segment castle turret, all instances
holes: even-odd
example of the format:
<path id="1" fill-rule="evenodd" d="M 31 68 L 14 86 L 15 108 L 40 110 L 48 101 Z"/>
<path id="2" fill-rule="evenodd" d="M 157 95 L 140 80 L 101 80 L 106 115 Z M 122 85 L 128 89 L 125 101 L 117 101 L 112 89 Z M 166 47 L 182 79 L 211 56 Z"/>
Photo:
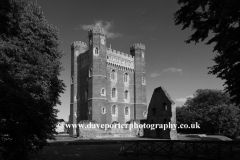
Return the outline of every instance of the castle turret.
<path id="1" fill-rule="evenodd" d="M 107 123 L 106 108 L 107 104 L 107 100 L 106 96 L 107 88 L 106 90 L 107 81 L 106 70 L 107 66 L 106 61 L 106 30 L 102 28 L 98 27 L 94 27 L 93 29 L 89 30 L 88 36 L 89 38 L 89 71 L 90 75 L 88 81 L 88 86 L 89 90 L 88 97 L 88 106 L 93 108 L 90 108 L 91 112 L 92 113 L 88 115 L 89 117 L 88 119 L 97 121 L 99 123 Z"/>
<path id="2" fill-rule="evenodd" d="M 78 92 L 79 91 L 78 87 L 79 87 L 78 85 L 80 81 L 79 69 L 78 64 L 80 57 L 80 55 L 87 51 L 87 47 L 88 48 L 86 43 L 79 41 L 74 41 L 71 45 L 71 84 L 70 103 L 70 122 L 68 123 L 75 124 L 77 123 L 77 118 L 79 113 L 78 106 L 77 108 L 79 101 L 80 103 L 80 96 Z M 72 127 L 70 130 L 70 135 L 74 135 L 75 133 L 75 131 Z"/>
<path id="3" fill-rule="evenodd" d="M 144 114 L 144 113 L 147 109 L 146 89 L 146 70 L 145 65 L 146 67 L 145 56 L 145 45 L 138 43 L 139 44 L 135 44 L 130 47 L 130 53 L 133 57 L 134 55 L 134 96 L 135 94 L 134 101 L 135 106 L 134 113 L 134 119 L 145 119 Z"/>

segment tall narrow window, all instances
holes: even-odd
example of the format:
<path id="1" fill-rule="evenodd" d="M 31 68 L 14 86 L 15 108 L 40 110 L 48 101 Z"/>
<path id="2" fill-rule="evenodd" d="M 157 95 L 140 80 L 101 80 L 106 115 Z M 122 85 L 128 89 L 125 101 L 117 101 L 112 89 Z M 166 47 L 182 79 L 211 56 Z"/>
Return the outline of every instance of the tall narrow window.
<path id="1" fill-rule="evenodd" d="M 129 107 L 126 106 L 124 110 L 125 114 L 124 112 L 125 116 L 129 116 Z"/>
<path id="2" fill-rule="evenodd" d="M 94 51 L 94 52 L 97 56 L 99 54 L 99 50 L 97 46 Z"/>
<path id="3" fill-rule="evenodd" d="M 124 95 L 124 99 L 128 99 L 128 92 L 129 91 L 125 90 Z"/>
<path id="4" fill-rule="evenodd" d="M 144 77 L 142 77 L 142 84 L 145 85 L 146 83 L 146 81 Z"/>
<path id="5" fill-rule="evenodd" d="M 72 75 L 71 80 L 71 84 L 75 83 L 74 82 L 74 77 Z"/>
<path id="6" fill-rule="evenodd" d="M 106 113 L 106 109 L 107 108 L 103 107 L 100 109 L 102 110 L 102 114 L 105 114 Z"/>
<path id="7" fill-rule="evenodd" d="M 124 82 L 128 82 L 128 73 L 124 73 L 124 78 L 123 76 Z"/>
<path id="8" fill-rule="evenodd" d="M 100 91 L 101 96 L 106 96 L 106 92 L 105 88 L 102 88 Z"/>
<path id="9" fill-rule="evenodd" d="M 101 90 L 101 94 L 104 95 L 105 93 L 105 89 L 103 87 Z"/>
<path id="10" fill-rule="evenodd" d="M 112 88 L 112 98 L 116 98 L 116 88 Z"/>
<path id="11" fill-rule="evenodd" d="M 112 115 L 116 115 L 116 105 L 113 105 L 111 111 Z"/>
<path id="12" fill-rule="evenodd" d="M 90 68 L 89 71 L 89 77 L 92 77 L 92 68 Z"/>
<path id="13" fill-rule="evenodd" d="M 111 70 L 110 76 L 112 80 L 115 80 L 115 70 Z"/>

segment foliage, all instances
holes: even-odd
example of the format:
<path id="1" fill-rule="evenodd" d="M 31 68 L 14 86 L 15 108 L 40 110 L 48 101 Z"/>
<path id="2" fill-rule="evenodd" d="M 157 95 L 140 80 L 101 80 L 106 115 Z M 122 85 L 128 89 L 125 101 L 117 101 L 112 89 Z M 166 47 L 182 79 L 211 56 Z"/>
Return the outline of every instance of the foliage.
<path id="1" fill-rule="evenodd" d="M 178 4 L 182 4 L 182 8 L 175 13 L 175 25 L 183 24 L 183 29 L 190 28 L 195 31 L 189 38 L 186 42 L 188 43 L 193 42 L 198 43 L 199 41 L 203 41 L 207 38 L 210 37 L 206 44 L 215 44 L 213 51 L 217 51 L 217 54 L 214 59 L 217 65 L 210 67 L 210 74 L 213 74 L 222 79 L 225 80 L 225 90 L 230 93 L 232 99 L 235 103 L 240 104 L 240 64 L 240 55 L 239 51 L 240 43 L 239 39 L 240 31 L 240 18 L 240 0 L 178 0 Z"/>
<path id="2" fill-rule="evenodd" d="M 227 94 L 220 90 L 204 89 L 198 89 L 195 93 L 193 98 L 188 98 L 183 107 L 177 107 L 177 122 L 179 123 L 190 124 L 195 122 L 199 123 L 201 128 L 201 132 L 208 133 L 222 133 L 227 136 L 234 137 L 238 136 L 240 132 L 239 122 L 240 118 L 240 109 L 235 105 L 230 102 L 230 98 L 229 94 Z"/>
<path id="3" fill-rule="evenodd" d="M 31 159 L 32 153 L 35 153 L 45 145 L 47 145 L 47 139 L 54 139 L 56 125 L 59 121 L 56 117 L 58 110 L 54 108 L 57 104 L 61 104 L 59 100 L 60 93 L 63 93 L 65 85 L 58 78 L 62 69 L 62 65 L 60 61 L 62 54 L 59 48 L 60 42 L 57 29 L 49 25 L 36 3 L 29 0 L 1 0 L 0 4 L 0 86 L 1 90 L 0 95 L 0 148 L 3 148 L 2 156 L 6 159 Z"/>

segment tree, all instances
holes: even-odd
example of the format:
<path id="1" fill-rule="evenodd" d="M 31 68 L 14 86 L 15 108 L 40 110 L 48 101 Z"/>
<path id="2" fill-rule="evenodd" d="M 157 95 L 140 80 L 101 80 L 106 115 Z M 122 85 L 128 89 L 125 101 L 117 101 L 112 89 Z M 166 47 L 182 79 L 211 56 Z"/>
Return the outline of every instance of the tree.
<path id="1" fill-rule="evenodd" d="M 198 122 L 201 128 L 201 132 L 208 133 L 222 133 L 227 136 L 231 137 L 235 137 L 239 135 L 240 131 L 240 127 L 238 127 L 240 122 L 240 109 L 235 105 L 231 103 L 229 94 L 225 93 L 220 90 L 204 89 L 198 89 L 195 93 L 193 98 L 188 98 L 183 107 L 177 109 L 177 119 L 178 123 L 190 124 L 194 122 Z"/>
<path id="2" fill-rule="evenodd" d="M 178 3 L 182 5 L 181 9 L 174 14 L 175 18 L 175 25 L 183 24 L 183 29 L 190 28 L 195 31 L 189 38 L 186 42 L 188 43 L 193 42 L 198 43 L 199 41 L 203 41 L 207 38 L 210 37 L 206 44 L 208 45 L 214 43 L 215 45 L 213 51 L 218 52 L 214 59 L 217 64 L 209 68 L 209 74 L 213 74 L 222 79 L 225 80 L 225 91 L 230 93 L 230 94 L 234 103 L 240 104 L 240 63 L 240 42 L 239 38 L 240 32 L 240 1 L 238 0 L 178 0 Z"/>
<path id="3" fill-rule="evenodd" d="M 61 104 L 59 99 L 60 93 L 63 93 L 65 85 L 58 77 L 63 68 L 60 60 L 63 54 L 59 49 L 60 42 L 57 29 L 49 25 L 36 3 L 29 0 L 1 0 L 0 3 L 0 86 L 1 90 L 0 95 L 0 148 L 2 148 L 2 156 L 6 159 L 31 159 L 33 153 L 35 153 L 47 144 L 47 139 L 54 139 L 55 130 L 56 126 L 59 121 L 56 117 L 58 110 L 54 107 L 58 104 Z"/>

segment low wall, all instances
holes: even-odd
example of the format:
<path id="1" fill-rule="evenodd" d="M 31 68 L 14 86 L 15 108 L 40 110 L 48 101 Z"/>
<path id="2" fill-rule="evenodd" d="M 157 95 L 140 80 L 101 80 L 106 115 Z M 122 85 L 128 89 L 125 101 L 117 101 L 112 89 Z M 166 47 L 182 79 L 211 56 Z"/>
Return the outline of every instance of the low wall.
<path id="1" fill-rule="evenodd" d="M 95 128 L 83 128 L 79 130 L 79 137 L 86 138 L 94 139 L 95 138 L 104 138 L 121 137 L 135 137 L 139 136 L 138 131 L 139 133 L 138 129 L 136 129 L 132 128 L 131 130 L 127 129 L 120 128 L 108 129 L 107 130 L 103 129 Z"/>
<path id="2" fill-rule="evenodd" d="M 79 131 L 79 137 L 84 138 L 92 139 L 99 138 L 105 138 L 122 137 L 136 137 L 143 136 L 143 131 L 141 128 L 140 130 L 137 128 L 92 128 L 87 127 L 83 128 L 80 128 Z M 88 125 L 89 127 L 89 123 L 93 124 L 97 124 L 96 122 L 90 121 L 81 121 L 80 123 L 85 125 L 86 126 Z M 132 123 L 133 123 L 133 121 L 129 122 Z M 136 122 L 134 123 L 138 123 L 140 122 Z"/>

